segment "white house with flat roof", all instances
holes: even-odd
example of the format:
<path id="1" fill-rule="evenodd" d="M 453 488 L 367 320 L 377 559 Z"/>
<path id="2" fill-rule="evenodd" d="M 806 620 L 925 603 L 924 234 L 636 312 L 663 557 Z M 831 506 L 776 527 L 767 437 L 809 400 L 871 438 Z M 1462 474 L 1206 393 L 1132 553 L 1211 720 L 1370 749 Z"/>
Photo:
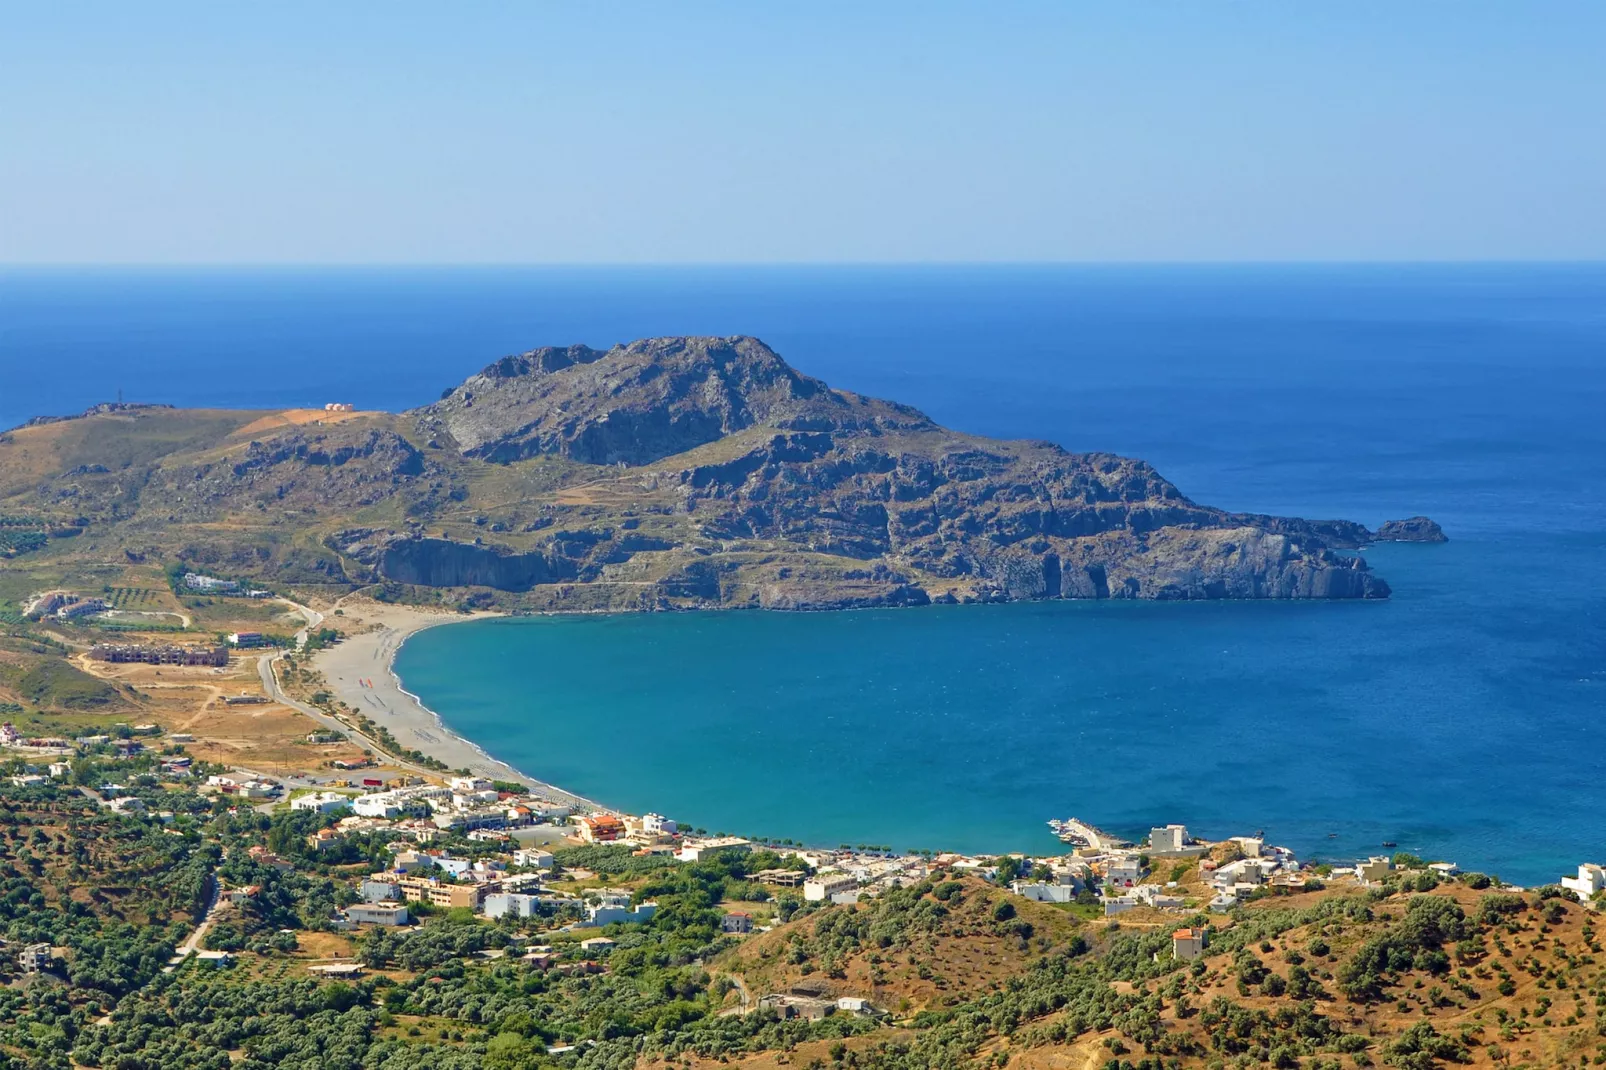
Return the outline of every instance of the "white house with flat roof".
<path id="1" fill-rule="evenodd" d="M 1078 886 L 1040 881 L 1018 881 L 1011 882 L 1010 889 L 1012 893 L 1032 901 L 1064 904 L 1074 902 L 1078 891 Z"/>
<path id="2" fill-rule="evenodd" d="M 601 902 L 587 906 L 588 919 L 584 924 L 588 927 L 599 927 L 614 923 L 641 923 L 650 920 L 657 911 L 657 903 L 652 901 L 644 902 L 632 908 L 628 896 L 604 896 Z"/>
<path id="3" fill-rule="evenodd" d="M 486 917 L 497 918 L 506 916 L 523 917 L 531 917 L 537 913 L 539 900 L 537 896 L 521 893 L 498 892 L 486 895 L 483 908 Z"/>
<path id="4" fill-rule="evenodd" d="M 1150 834 L 1150 853 L 1156 854 L 1177 853 L 1182 852 L 1191 841 L 1187 828 L 1180 824 L 1170 824 L 1166 826 L 1153 828 Z"/>
<path id="5" fill-rule="evenodd" d="M 803 886 L 805 901 L 825 901 L 839 895 L 855 892 L 858 887 L 858 880 L 850 874 L 840 873 L 824 873 L 806 881 Z"/>
<path id="6" fill-rule="evenodd" d="M 1562 887 L 1577 894 L 1581 900 L 1587 901 L 1606 890 L 1606 866 L 1586 863 L 1579 865 L 1577 877 L 1562 877 L 1559 882 Z"/>
<path id="7" fill-rule="evenodd" d="M 307 810 L 327 814 L 339 812 L 353 808 L 350 797 L 334 792 L 320 791 L 299 796 L 291 800 L 291 810 Z"/>
<path id="8" fill-rule="evenodd" d="M 749 852 L 752 847 L 751 841 L 740 837 L 719 837 L 697 841 L 689 841 L 675 854 L 678 860 L 688 862 L 697 862 L 712 853 L 723 851 Z"/>
<path id="9" fill-rule="evenodd" d="M 406 925 L 409 921 L 409 912 L 405 904 L 391 901 L 375 903 L 355 903 L 346 908 L 346 916 L 354 923 L 392 927 Z"/>
<path id="10" fill-rule="evenodd" d="M 1129 887 L 1138 883 L 1142 875 L 1142 868 L 1137 856 L 1117 856 L 1105 864 L 1105 879 L 1107 884 L 1116 887 Z"/>
<path id="11" fill-rule="evenodd" d="M 374 818 L 391 819 L 399 816 L 403 811 L 402 800 L 393 792 L 380 792 L 357 797 L 351 803 L 352 809 L 359 816 Z"/>
<path id="12" fill-rule="evenodd" d="M 1373 856 L 1366 861 L 1358 864 L 1356 868 L 1357 878 L 1364 884 L 1370 885 L 1385 880 L 1394 869 L 1392 859 L 1386 856 Z"/>

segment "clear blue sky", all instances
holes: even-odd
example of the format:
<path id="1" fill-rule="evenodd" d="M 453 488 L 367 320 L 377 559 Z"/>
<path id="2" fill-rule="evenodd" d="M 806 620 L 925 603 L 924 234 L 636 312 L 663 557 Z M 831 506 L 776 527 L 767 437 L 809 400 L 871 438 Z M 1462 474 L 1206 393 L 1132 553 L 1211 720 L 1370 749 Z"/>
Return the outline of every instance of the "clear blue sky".
<path id="1" fill-rule="evenodd" d="M 1596 0 L 1400 0 L 974 3 L 301 3 L 135 2 L 10 4 L 0 36 L 0 262 L 502 262 L 1565 259 L 1606 257 L 1606 4 Z"/>

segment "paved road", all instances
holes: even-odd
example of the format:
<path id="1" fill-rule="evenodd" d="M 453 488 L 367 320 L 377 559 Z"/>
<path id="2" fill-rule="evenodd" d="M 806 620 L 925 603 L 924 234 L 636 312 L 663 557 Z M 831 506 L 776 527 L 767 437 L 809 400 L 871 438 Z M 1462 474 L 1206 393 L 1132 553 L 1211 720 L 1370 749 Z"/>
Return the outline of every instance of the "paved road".
<path id="1" fill-rule="evenodd" d="M 273 664 L 281 657 L 281 652 L 262 655 L 257 662 L 265 694 L 272 700 L 302 712 L 321 725 L 349 737 L 374 752 L 375 757 L 388 765 L 423 775 L 437 775 L 424 768 L 393 755 L 378 741 L 319 709 L 294 699 L 283 692 L 278 683 Z"/>
<path id="2" fill-rule="evenodd" d="M 175 951 L 175 958 L 183 958 L 193 954 L 199 949 L 201 943 L 212 924 L 221 901 L 221 882 L 213 875 L 209 875 L 208 879 L 210 886 L 209 898 L 202 919 L 194 931 Z M 162 972 L 170 974 L 176 964 L 169 964 Z"/>
<path id="3" fill-rule="evenodd" d="M 295 602 L 288 598 L 280 597 L 277 601 L 288 606 L 302 617 L 306 625 L 294 635 L 298 650 L 305 647 L 311 631 L 321 626 L 324 619 L 324 615 L 308 607 Z"/>
<path id="4" fill-rule="evenodd" d="M 730 979 L 737 990 L 741 1001 L 740 1007 L 727 1008 L 719 1012 L 718 1017 L 729 1017 L 747 1014 L 753 1007 L 753 1002 L 750 990 L 743 979 L 739 976 L 734 974 L 720 974 L 720 976 Z"/>

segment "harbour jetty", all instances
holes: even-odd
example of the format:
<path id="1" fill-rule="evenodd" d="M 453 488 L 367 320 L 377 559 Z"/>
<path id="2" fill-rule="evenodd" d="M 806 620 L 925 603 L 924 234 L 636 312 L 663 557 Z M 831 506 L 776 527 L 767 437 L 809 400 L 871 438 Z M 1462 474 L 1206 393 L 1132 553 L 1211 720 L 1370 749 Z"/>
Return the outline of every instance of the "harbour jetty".
<path id="1" fill-rule="evenodd" d="M 1051 829 L 1062 842 L 1075 847 L 1099 850 L 1107 850 L 1132 846 L 1130 841 L 1121 838 L 1075 818 L 1071 817 L 1063 820 L 1051 820 L 1047 823 Z"/>

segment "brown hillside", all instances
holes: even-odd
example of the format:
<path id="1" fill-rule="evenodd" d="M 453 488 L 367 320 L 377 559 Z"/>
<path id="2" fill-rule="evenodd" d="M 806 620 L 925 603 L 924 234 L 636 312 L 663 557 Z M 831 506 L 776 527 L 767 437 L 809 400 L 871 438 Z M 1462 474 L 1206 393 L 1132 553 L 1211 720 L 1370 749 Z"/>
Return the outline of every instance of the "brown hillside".
<path id="1" fill-rule="evenodd" d="M 830 907 L 751 939 L 719 963 L 723 970 L 741 977 L 754 998 L 799 986 L 821 986 L 830 996 L 859 995 L 900 1017 L 921 1011 L 955 1006 L 1001 983 L 1045 955 L 1065 950 L 1082 923 L 1061 908 L 1029 902 L 975 879 L 930 882 L 889 892 L 854 906 Z"/>

